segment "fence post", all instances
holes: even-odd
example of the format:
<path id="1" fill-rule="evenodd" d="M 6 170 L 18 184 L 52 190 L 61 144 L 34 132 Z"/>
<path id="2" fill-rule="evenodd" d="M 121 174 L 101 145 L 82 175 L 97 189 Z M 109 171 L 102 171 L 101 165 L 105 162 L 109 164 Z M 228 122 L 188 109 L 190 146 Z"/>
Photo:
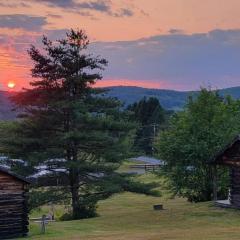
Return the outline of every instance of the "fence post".
<path id="1" fill-rule="evenodd" d="M 46 221 L 45 223 L 46 219 L 46 215 L 42 215 L 41 224 L 41 233 L 44 234 L 45 234 L 46 226 L 45 228 Z"/>

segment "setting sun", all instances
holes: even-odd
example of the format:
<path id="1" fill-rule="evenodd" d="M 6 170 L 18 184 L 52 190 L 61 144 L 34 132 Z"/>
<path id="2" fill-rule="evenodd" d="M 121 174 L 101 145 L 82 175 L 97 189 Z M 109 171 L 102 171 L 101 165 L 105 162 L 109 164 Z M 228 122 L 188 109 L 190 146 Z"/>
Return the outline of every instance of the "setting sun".
<path id="1" fill-rule="evenodd" d="M 14 82 L 10 82 L 7 84 L 8 88 L 13 89 L 14 88 L 16 84 Z"/>

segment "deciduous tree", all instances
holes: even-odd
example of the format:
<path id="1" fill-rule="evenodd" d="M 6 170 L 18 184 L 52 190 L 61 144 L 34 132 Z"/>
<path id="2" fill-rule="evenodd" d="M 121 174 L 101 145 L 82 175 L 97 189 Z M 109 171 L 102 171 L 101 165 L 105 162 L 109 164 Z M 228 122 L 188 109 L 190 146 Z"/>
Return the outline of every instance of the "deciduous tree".
<path id="1" fill-rule="evenodd" d="M 165 172 L 166 176 L 170 179 L 171 187 L 176 194 L 186 197 L 191 201 L 206 201 L 212 199 L 213 187 L 213 179 L 212 168 L 208 163 L 211 158 L 240 131 L 240 102 L 232 100 L 230 97 L 222 98 L 217 91 L 202 89 L 199 95 L 193 98 L 189 98 L 188 102 L 184 110 L 175 114 L 171 119 L 169 128 L 160 134 L 156 142 L 156 147 L 158 151 L 158 156 L 166 161 Z M 219 184 L 218 193 L 222 197 L 228 193 L 228 173 L 226 169 L 218 168 L 218 175 Z"/>

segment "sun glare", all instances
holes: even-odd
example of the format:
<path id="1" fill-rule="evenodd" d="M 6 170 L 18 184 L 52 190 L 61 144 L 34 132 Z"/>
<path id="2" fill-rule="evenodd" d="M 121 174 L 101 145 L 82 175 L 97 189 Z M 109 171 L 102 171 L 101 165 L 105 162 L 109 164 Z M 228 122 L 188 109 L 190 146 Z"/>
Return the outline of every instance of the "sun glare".
<path id="1" fill-rule="evenodd" d="M 8 88 L 13 89 L 14 88 L 16 84 L 14 82 L 10 82 L 7 84 Z"/>

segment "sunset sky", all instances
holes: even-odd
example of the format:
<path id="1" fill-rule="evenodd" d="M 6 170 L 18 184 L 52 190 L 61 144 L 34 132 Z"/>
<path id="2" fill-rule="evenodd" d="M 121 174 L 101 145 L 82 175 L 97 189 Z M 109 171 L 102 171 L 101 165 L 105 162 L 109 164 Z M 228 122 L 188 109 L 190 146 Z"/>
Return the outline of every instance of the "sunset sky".
<path id="1" fill-rule="evenodd" d="M 52 39 L 61 38 L 69 28 L 80 28 L 86 30 L 92 43 L 90 49 L 94 54 L 99 54 L 109 60 L 109 66 L 103 74 L 104 78 L 97 86 L 132 85 L 153 88 L 160 88 L 182 90 L 190 90 L 197 89 L 201 86 L 210 86 L 217 88 L 240 86 L 240 0 L 234 0 L 106 0 L 0 0 L 0 89 L 6 89 L 10 81 L 16 84 L 16 91 L 27 85 L 31 79 L 30 72 L 31 62 L 26 52 L 31 43 L 40 47 L 40 41 L 42 34 L 46 34 Z"/>

